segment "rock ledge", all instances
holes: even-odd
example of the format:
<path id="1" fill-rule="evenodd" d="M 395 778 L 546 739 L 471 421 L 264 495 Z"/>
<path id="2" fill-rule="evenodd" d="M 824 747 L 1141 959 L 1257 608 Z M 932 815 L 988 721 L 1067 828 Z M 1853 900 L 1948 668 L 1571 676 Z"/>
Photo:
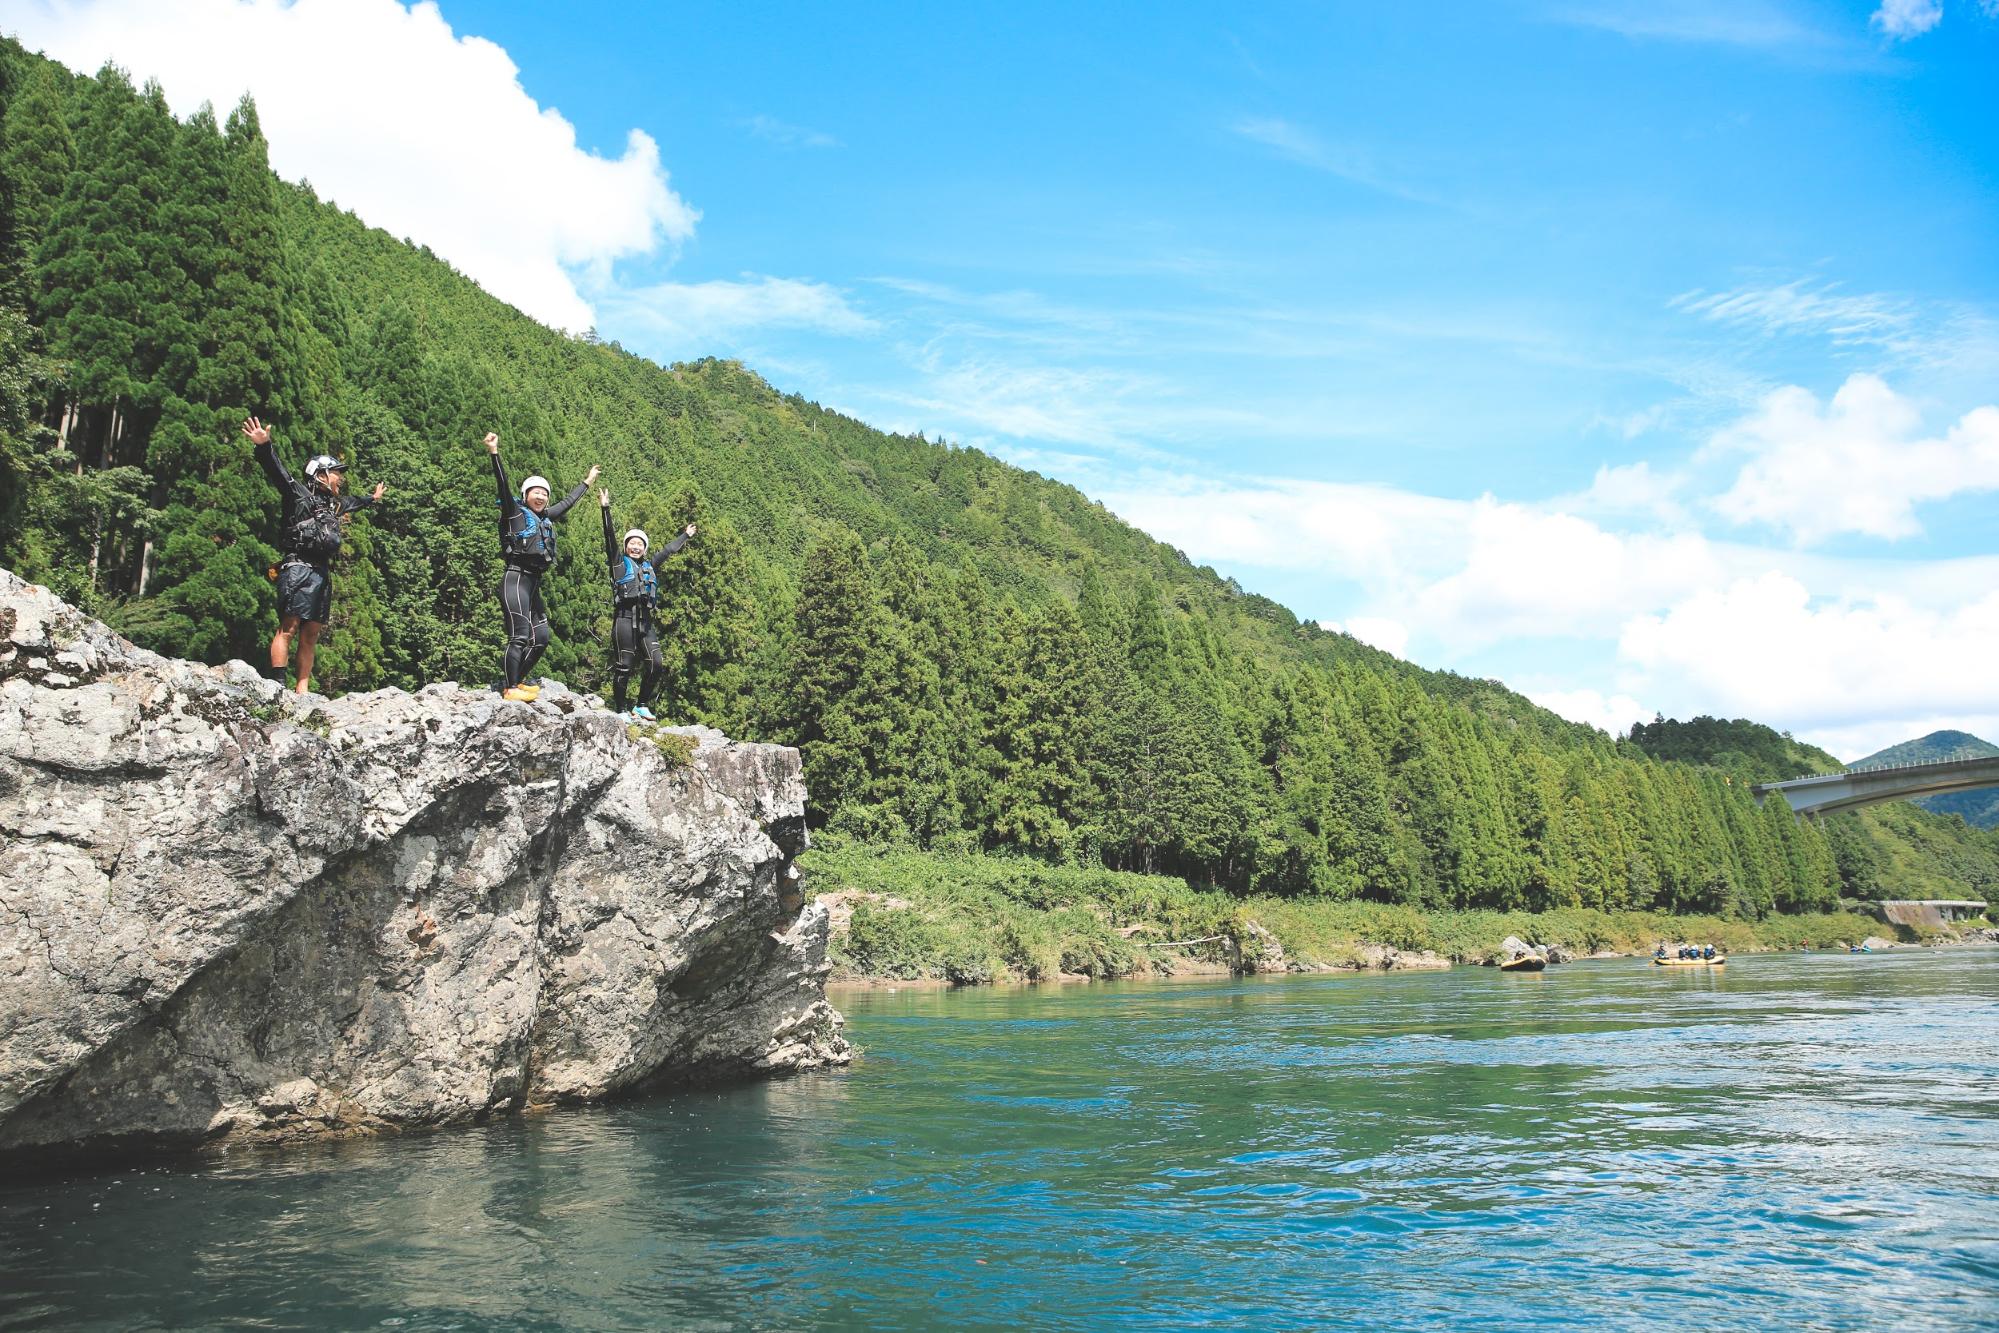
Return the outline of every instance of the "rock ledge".
<path id="1" fill-rule="evenodd" d="M 805 845 L 803 777 L 795 749 L 733 742 L 708 728 L 662 728 L 686 739 L 662 745 L 556 685 L 530 705 L 448 685 L 297 702 L 241 662 L 211 668 L 143 652 L 51 595 L 0 569 L 0 1161 L 49 1163 L 80 1149 L 153 1150 L 454 1122 L 517 1109 L 598 1098 L 647 1084 L 742 1077 L 844 1063 L 851 1055 L 825 994 L 827 922 L 823 909 L 801 906 L 790 859 Z"/>

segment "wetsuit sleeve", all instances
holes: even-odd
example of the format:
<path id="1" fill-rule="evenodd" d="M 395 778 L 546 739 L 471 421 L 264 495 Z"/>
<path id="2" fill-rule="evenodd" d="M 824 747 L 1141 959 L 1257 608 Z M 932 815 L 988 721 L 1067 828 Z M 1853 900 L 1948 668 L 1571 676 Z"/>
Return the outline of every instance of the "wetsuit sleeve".
<path id="1" fill-rule="evenodd" d="M 255 445 L 253 452 L 268 479 L 283 493 L 289 493 L 293 484 L 292 479 L 278 457 L 273 441 Z"/>
<path id="2" fill-rule="evenodd" d="M 310 502 L 304 489 L 288 472 L 277 455 L 274 442 L 255 445 L 254 452 L 267 477 L 278 490 L 281 498 L 281 524 L 288 527 L 301 504 Z"/>
<path id="3" fill-rule="evenodd" d="M 375 504 L 372 493 L 342 497 L 342 513 L 347 514 L 371 507 Z"/>
<path id="4" fill-rule="evenodd" d="M 614 526 L 610 506 L 601 506 L 604 542 L 607 560 L 611 576 L 615 583 L 621 572 L 620 564 L 621 552 L 614 536 Z"/>
<path id="5" fill-rule="evenodd" d="M 560 519 L 588 492 L 588 482 L 578 484 L 561 502 L 549 506 L 545 511 L 545 516 L 551 519 Z"/>
<path id="6" fill-rule="evenodd" d="M 683 530 L 673 541 L 669 543 L 658 552 L 656 559 L 663 558 L 676 553 L 685 547 L 690 539 L 688 534 Z"/>
<path id="7" fill-rule="evenodd" d="M 503 531 L 514 515 L 518 506 L 499 455 L 496 451 L 491 457 L 495 477 L 500 513 L 500 520 Z"/>

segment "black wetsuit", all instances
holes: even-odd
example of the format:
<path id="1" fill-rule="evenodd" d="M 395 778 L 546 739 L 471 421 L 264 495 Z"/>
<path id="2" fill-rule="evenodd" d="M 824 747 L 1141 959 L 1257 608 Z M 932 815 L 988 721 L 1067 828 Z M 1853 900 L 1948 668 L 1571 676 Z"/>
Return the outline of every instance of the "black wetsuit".
<path id="1" fill-rule="evenodd" d="M 520 503 L 511 487 L 497 452 L 492 455 L 500 511 L 499 526 L 502 552 L 506 566 L 499 592 L 504 614 L 508 641 L 503 664 L 503 686 L 510 689 L 525 680 L 549 643 L 550 628 L 541 590 L 541 577 L 555 562 L 556 542 L 551 520 L 560 519 L 586 492 L 588 483 L 579 483 L 567 497 L 537 515 Z"/>
<path id="2" fill-rule="evenodd" d="M 637 703 L 650 707 L 663 677 L 664 661 L 657 640 L 654 617 L 657 588 L 656 573 L 650 558 L 630 559 L 617 540 L 609 507 L 602 508 L 606 553 L 614 594 L 614 615 L 612 626 L 613 711 L 625 712 L 627 685 L 636 668 L 642 671 Z M 689 538 L 684 531 L 657 553 L 662 558 L 682 550 Z"/>
<path id="3" fill-rule="evenodd" d="M 313 482 L 293 479 L 279 459 L 273 443 L 257 444 L 253 453 L 282 498 L 279 545 L 286 553 L 276 572 L 280 618 L 325 623 L 329 616 L 331 591 L 330 565 L 341 544 L 343 517 L 373 504 L 372 496 L 337 496 Z"/>

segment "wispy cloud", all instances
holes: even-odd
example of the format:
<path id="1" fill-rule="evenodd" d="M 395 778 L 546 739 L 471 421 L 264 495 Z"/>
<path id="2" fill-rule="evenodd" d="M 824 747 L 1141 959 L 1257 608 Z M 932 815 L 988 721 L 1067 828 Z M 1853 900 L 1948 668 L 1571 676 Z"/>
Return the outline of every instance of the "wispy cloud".
<path id="1" fill-rule="evenodd" d="M 838 138 L 822 131 L 789 123 L 765 114 L 758 114 L 740 121 L 741 126 L 754 137 L 784 148 L 826 149 L 845 147 Z"/>
<path id="2" fill-rule="evenodd" d="M 667 356 L 710 349 L 715 342 L 727 343 L 759 329 L 809 329 L 842 336 L 867 336 L 879 327 L 873 319 L 851 305 L 841 290 L 820 282 L 747 274 L 740 281 L 668 282 L 636 287 L 615 287 L 593 294 L 608 321 L 620 328 L 642 330 Z"/>
<path id="3" fill-rule="evenodd" d="M 1711 320 L 1774 334 L 1811 334 L 1825 337 L 1837 344 L 1889 347 L 1908 341 L 1917 323 L 1915 305 L 1905 298 L 1879 293 L 1846 294 L 1839 291 L 1836 284 L 1808 285 L 1803 279 L 1775 286 L 1747 287 L 1715 293 L 1694 290 L 1671 299 L 1669 307 Z"/>
<path id="4" fill-rule="evenodd" d="M 1896 40 L 1907 40 L 1927 32 L 1936 27 L 1942 20 L 1943 12 L 1940 0 L 1883 0 L 1870 19 L 1872 25 Z"/>
<path id="5" fill-rule="evenodd" d="M 1867 349 L 1884 355 L 1887 367 L 1982 373 L 1999 373 L 1999 324 L 1984 310 L 1957 302 L 1923 302 L 1899 293 L 1845 293 L 1837 283 L 1810 283 L 1802 279 L 1771 285 L 1747 285 L 1722 292 L 1691 291 L 1672 298 L 1669 308 L 1763 336 L 1820 337 L 1836 347 Z"/>
<path id="6" fill-rule="evenodd" d="M 1873 70 L 1892 67 L 1896 62 L 1856 27 L 1851 31 L 1826 27 L 1783 0 L 1582 0 L 1544 11 L 1547 21 L 1612 33 L 1637 42 L 1662 42 L 1707 45 L 1818 68 Z"/>
<path id="7" fill-rule="evenodd" d="M 1231 127 L 1233 133 L 1262 146 L 1289 161 L 1404 200 L 1433 204 L 1439 202 L 1435 197 L 1390 178 L 1365 151 L 1327 141 L 1305 127 L 1280 117 L 1259 116 L 1239 118 Z"/>

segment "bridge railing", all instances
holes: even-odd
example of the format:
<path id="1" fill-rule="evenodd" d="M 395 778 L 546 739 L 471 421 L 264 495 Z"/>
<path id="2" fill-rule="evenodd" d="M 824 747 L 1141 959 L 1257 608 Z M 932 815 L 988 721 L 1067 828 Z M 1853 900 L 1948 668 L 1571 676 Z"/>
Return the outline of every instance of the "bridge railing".
<path id="1" fill-rule="evenodd" d="M 1999 760 L 1999 755 L 1968 752 L 1951 758 L 1914 764 L 1888 765 L 1846 769 L 1754 784 L 1758 788 L 1775 790 L 1784 786 L 1860 776 L 1899 775 L 1917 775 L 1961 764 Z"/>

